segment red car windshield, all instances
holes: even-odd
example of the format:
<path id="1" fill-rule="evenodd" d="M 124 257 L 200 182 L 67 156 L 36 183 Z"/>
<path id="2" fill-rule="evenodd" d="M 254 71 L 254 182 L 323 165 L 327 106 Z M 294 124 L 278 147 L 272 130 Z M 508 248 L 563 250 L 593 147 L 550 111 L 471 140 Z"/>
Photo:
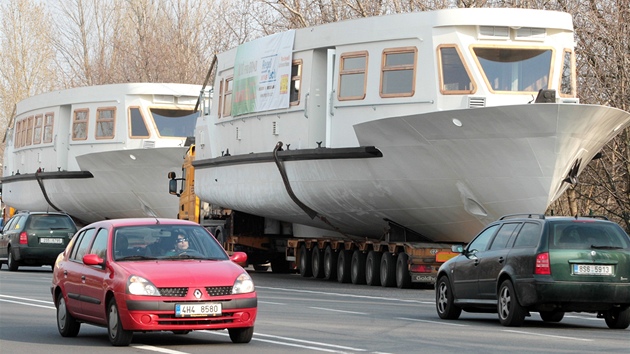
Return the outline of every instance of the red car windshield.
<path id="1" fill-rule="evenodd" d="M 221 246 L 203 227 L 182 225 L 165 225 L 152 225 L 117 227 L 114 231 L 113 246 L 113 256 L 116 261 L 151 259 L 180 259 L 184 258 L 199 259 L 228 260 L 229 258 Z"/>

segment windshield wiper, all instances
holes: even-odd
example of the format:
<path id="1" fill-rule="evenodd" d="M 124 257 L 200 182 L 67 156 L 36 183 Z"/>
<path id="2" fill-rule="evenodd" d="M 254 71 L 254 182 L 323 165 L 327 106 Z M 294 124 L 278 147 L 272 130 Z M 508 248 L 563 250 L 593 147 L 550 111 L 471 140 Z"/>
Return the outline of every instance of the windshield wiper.
<path id="1" fill-rule="evenodd" d="M 132 256 L 127 256 L 120 258 L 115 259 L 118 261 L 125 260 L 155 260 L 159 258 L 153 257 L 149 257 L 141 255 L 130 255 Z"/>
<path id="2" fill-rule="evenodd" d="M 591 245 L 590 247 L 593 249 L 623 249 L 623 247 L 615 246 L 601 246 Z"/>

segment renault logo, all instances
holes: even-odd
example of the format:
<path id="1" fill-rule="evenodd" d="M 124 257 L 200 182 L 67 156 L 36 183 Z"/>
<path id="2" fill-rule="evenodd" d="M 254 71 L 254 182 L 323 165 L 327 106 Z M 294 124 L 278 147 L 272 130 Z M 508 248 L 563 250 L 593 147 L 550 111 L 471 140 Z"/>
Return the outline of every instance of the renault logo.
<path id="1" fill-rule="evenodd" d="M 202 292 L 198 289 L 197 288 L 194 292 L 194 297 L 198 299 L 200 299 L 202 295 Z"/>

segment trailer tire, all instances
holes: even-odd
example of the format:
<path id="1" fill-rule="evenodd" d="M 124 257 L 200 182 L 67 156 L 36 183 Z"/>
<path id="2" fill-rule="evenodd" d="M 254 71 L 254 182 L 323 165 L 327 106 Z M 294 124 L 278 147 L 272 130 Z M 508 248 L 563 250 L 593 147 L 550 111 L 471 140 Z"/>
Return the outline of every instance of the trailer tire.
<path id="1" fill-rule="evenodd" d="M 366 283 L 371 286 L 378 286 L 381 284 L 380 279 L 380 265 L 382 254 L 383 253 L 373 250 L 368 253 L 366 261 L 365 271 L 365 275 Z"/>
<path id="2" fill-rule="evenodd" d="M 351 263 L 351 280 L 353 284 L 357 285 L 361 284 L 365 284 L 366 280 L 366 267 L 365 269 L 366 263 L 366 255 L 363 251 L 359 250 L 355 250 L 353 253 Z"/>
<path id="3" fill-rule="evenodd" d="M 407 254 L 401 251 L 398 255 L 396 265 L 396 283 L 397 287 L 403 289 L 411 287 L 411 277 L 409 272 L 408 263 L 409 258 Z"/>
<path id="4" fill-rule="evenodd" d="M 386 287 L 392 287 L 396 285 L 396 262 L 394 258 L 393 254 L 389 253 L 390 252 L 385 252 L 381 258 L 380 267 L 380 278 L 381 286 Z"/>
<path id="5" fill-rule="evenodd" d="M 300 273 L 302 277 L 308 277 L 312 276 L 312 254 L 307 248 L 305 244 L 302 244 L 300 248 L 300 254 L 299 267 Z"/>
<path id="6" fill-rule="evenodd" d="M 321 250 L 316 246 L 314 246 L 312 250 L 312 273 L 314 278 L 323 278 L 324 276 L 324 252 Z"/>
<path id="7" fill-rule="evenodd" d="M 348 250 L 341 250 L 338 255 L 337 270 L 337 279 L 339 283 L 349 283 L 351 280 L 351 265 L 352 251 Z"/>
<path id="8" fill-rule="evenodd" d="M 337 264 L 338 256 L 336 250 L 335 252 L 329 244 L 325 249 L 324 254 L 324 279 L 329 280 L 334 280 L 337 276 Z"/>

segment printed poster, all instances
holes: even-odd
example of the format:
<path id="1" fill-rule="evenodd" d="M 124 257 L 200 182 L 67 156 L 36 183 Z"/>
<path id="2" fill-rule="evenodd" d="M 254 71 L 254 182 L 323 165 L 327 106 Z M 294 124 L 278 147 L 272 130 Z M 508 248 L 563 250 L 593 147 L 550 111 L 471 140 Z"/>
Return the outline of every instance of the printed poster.
<path id="1" fill-rule="evenodd" d="M 232 105 L 232 115 L 236 116 L 244 114 L 284 108 L 288 108 L 290 103 L 290 94 L 289 89 L 291 77 L 292 53 L 295 31 L 291 31 L 275 34 L 240 45 L 237 49 L 234 67 L 234 75 Z"/>

